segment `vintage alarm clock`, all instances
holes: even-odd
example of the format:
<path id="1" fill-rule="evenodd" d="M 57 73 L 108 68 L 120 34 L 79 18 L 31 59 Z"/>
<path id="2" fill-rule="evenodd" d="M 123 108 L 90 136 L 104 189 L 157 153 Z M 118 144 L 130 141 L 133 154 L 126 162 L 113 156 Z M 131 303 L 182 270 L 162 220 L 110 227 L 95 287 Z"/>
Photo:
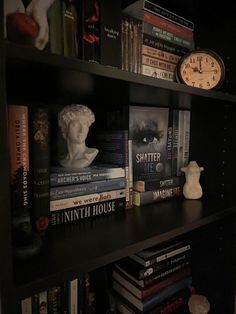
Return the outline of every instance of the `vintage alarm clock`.
<path id="1" fill-rule="evenodd" d="M 219 88 L 222 84 L 224 80 L 225 76 L 225 66 L 223 61 L 219 55 L 215 52 L 209 49 L 196 49 L 189 52 L 181 58 L 177 64 L 175 73 L 177 81 L 193 87 L 196 87 L 208 90 L 215 89 Z"/>

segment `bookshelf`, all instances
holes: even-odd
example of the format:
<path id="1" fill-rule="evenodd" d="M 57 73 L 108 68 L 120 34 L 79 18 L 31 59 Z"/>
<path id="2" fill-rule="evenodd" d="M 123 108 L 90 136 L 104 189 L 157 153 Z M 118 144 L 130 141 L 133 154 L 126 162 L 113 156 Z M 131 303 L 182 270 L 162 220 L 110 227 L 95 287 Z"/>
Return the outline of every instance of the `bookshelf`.
<path id="1" fill-rule="evenodd" d="M 216 251 L 221 247 L 220 240 L 222 228 L 229 231 L 223 233 L 223 241 L 225 261 L 217 260 L 219 267 L 224 265 L 225 283 L 228 284 L 226 305 L 229 314 L 233 313 L 233 286 L 232 279 L 233 220 L 236 210 L 236 204 L 234 195 L 235 177 L 235 161 L 236 147 L 234 137 L 236 129 L 235 123 L 236 111 L 236 94 L 233 88 L 236 81 L 227 73 L 231 93 L 220 91 L 209 91 L 193 88 L 176 83 L 152 78 L 72 58 L 68 58 L 9 43 L 3 39 L 3 28 L 1 24 L 0 31 L 0 100 L 0 159 L 1 169 L 0 186 L 1 190 L 0 229 L 0 249 L 2 253 L 0 261 L 0 283 L 1 309 L 3 314 L 15 313 L 19 300 L 58 283 L 64 280 L 73 279 L 79 272 L 90 271 L 113 262 L 135 252 L 178 236 L 196 239 L 201 235 L 201 230 L 205 230 L 208 238 L 203 248 L 197 239 L 196 252 L 200 254 L 206 253 L 216 239 Z M 128 210 L 114 215 L 96 218 L 76 224 L 54 228 L 48 232 L 42 251 L 38 257 L 24 262 L 15 261 L 12 257 L 10 229 L 10 210 L 9 175 L 6 124 L 6 103 L 55 103 L 65 104 L 75 102 L 95 104 L 102 101 L 104 109 L 109 105 L 138 104 L 155 105 L 158 99 L 158 105 L 192 110 L 190 149 L 190 159 L 197 160 L 199 165 L 204 166 L 204 172 L 201 180 L 204 193 L 203 199 L 194 202 L 181 199 L 167 201 L 153 205 Z M 207 16 L 199 11 L 203 27 L 197 24 L 196 34 L 200 34 L 199 42 L 207 43 L 208 33 L 203 31 L 209 24 Z M 224 41 L 226 55 L 233 56 L 234 51 L 229 42 Z M 217 48 L 217 40 L 211 27 L 212 48 Z M 205 260 L 205 265 L 213 261 L 214 255 Z M 226 16 L 231 9 L 227 7 L 221 16 Z M 203 285 L 203 279 L 199 278 L 199 286 Z M 213 226 L 219 231 L 220 235 L 216 235 Z M 220 27 L 227 29 L 224 23 Z M 199 261 L 196 256 L 196 268 Z M 216 313 L 223 313 L 219 308 Z M 182 1 L 184 7 L 187 1 Z M 219 46 L 219 51 L 224 50 Z M 2 6 L 0 13 L 2 17 Z"/>

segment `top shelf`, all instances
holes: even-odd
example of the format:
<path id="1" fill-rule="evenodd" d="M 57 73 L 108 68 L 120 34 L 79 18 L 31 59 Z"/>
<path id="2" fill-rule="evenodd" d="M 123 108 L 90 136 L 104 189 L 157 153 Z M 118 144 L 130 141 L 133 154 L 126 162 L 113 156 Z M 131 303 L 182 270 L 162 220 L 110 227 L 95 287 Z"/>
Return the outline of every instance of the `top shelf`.
<path id="1" fill-rule="evenodd" d="M 179 108 L 191 108 L 191 98 L 202 97 L 218 101 L 222 101 L 230 103 L 236 103 L 236 96 L 218 91 L 209 91 L 197 88 L 191 87 L 178 83 L 149 77 L 139 74 L 132 73 L 115 68 L 81 60 L 74 58 L 70 58 L 48 52 L 22 46 L 7 42 L 5 41 L 7 62 L 8 88 L 8 95 L 12 94 L 25 97 L 21 93 L 25 95 L 23 86 L 29 86 L 31 91 L 28 96 L 33 99 L 36 91 L 38 97 L 40 97 L 36 87 L 40 86 L 41 90 L 41 100 L 50 101 L 68 102 L 87 99 L 97 101 L 99 97 L 104 103 L 111 103 L 111 95 L 113 104 L 115 102 L 120 104 L 129 102 L 130 103 L 153 105 L 172 106 Z"/>

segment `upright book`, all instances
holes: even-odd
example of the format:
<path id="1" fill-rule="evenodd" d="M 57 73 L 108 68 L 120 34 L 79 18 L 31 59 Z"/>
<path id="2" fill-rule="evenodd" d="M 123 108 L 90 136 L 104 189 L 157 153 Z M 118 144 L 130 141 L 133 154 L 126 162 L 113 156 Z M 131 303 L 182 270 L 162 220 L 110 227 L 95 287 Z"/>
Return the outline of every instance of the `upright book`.
<path id="1" fill-rule="evenodd" d="M 30 208 L 31 207 L 29 191 L 30 181 L 29 147 L 29 134 L 28 125 L 29 121 L 28 116 L 28 106 L 8 105 L 8 139 L 10 159 L 10 172 L 11 178 L 10 182 L 11 190 L 12 214 L 12 226 L 13 250 L 16 257 L 21 258 L 26 258 L 34 255 L 38 253 L 41 247 L 42 243 L 41 239 L 38 234 L 32 231 L 31 215 Z"/>
<path id="2" fill-rule="evenodd" d="M 49 224 L 49 190 L 50 186 L 49 181 L 50 177 L 49 138 L 49 111 L 45 108 L 35 106 L 29 109 L 30 119 L 29 127 L 30 141 L 30 163 L 32 170 L 32 203 L 32 216 L 33 222 L 35 226 L 38 231 L 43 231 L 47 229 Z"/>
<path id="3" fill-rule="evenodd" d="M 130 106 L 129 111 L 130 138 L 132 142 L 133 170 L 133 177 L 134 181 L 139 180 L 144 180 L 153 178 L 158 179 L 169 177 L 171 174 L 171 165 L 168 160 L 167 147 L 168 130 L 169 120 L 169 108 L 160 107 Z"/>

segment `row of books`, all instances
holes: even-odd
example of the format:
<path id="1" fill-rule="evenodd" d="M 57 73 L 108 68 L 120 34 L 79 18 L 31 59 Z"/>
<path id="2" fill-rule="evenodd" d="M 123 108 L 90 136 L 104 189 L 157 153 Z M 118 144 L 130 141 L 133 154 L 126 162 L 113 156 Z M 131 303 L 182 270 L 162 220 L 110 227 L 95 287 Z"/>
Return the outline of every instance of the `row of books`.
<path id="1" fill-rule="evenodd" d="M 63 282 L 60 284 L 51 288 L 47 289 L 21 300 L 20 308 L 19 313 L 24 314 L 58 313 L 71 314 L 75 314 L 94 313 L 95 301 L 95 294 L 91 287 L 90 273 L 86 273 L 74 279 Z"/>
<path id="2" fill-rule="evenodd" d="M 110 128 L 123 128 L 128 127 L 129 133 L 129 137 L 132 142 L 132 162 L 133 184 L 133 204 L 139 206 L 182 195 L 182 188 L 185 181 L 181 168 L 187 165 L 189 160 L 190 126 L 190 111 L 161 107 L 137 106 L 127 106 L 126 108 L 116 109 L 108 114 L 108 119 L 110 122 Z"/>
<path id="3" fill-rule="evenodd" d="M 78 1 L 54 0 L 48 10 L 47 15 L 49 30 L 49 40 L 44 49 L 49 50 L 50 52 L 78 58 L 120 68 L 133 72 L 169 80 L 174 80 L 174 71 L 176 64 L 181 56 L 185 54 L 194 47 L 193 34 L 194 23 L 166 9 L 157 4 L 153 1 L 145 0 L 136 1 L 131 4 L 122 10 L 122 0 L 117 0 L 113 3 L 108 0 L 88 0 Z M 30 17 L 21 13 L 11 14 L 6 18 L 7 39 L 23 44 L 34 45 L 34 41 L 37 36 L 37 27 L 34 26 L 37 21 L 29 21 Z"/>
<path id="4" fill-rule="evenodd" d="M 9 105 L 9 140 L 11 167 L 11 184 L 14 226 L 21 228 L 21 218 L 30 225 L 32 220 L 37 230 L 41 231 L 46 230 L 49 224 L 54 225 L 77 221 L 129 208 L 135 205 L 143 205 L 181 195 L 184 178 L 180 169 L 188 163 L 189 155 L 190 111 L 178 110 L 161 107 L 127 106 L 121 113 L 117 112 L 109 122 L 125 120 L 119 115 L 124 115 L 127 122 L 118 129 L 114 124 L 115 130 L 98 131 L 94 137 L 99 151 L 96 162 L 89 167 L 81 169 L 70 169 L 51 165 L 51 147 L 49 150 L 51 117 L 49 112 L 45 108 Z M 57 141 L 52 144 L 57 146 Z"/>
<path id="5" fill-rule="evenodd" d="M 123 9 L 122 28 L 122 69 L 129 71 L 167 80 L 171 81 L 175 80 L 175 68 L 180 58 L 194 48 L 194 26 L 193 22 L 162 7 L 153 1 L 145 0 L 141 1 L 135 1 Z"/>
<path id="6" fill-rule="evenodd" d="M 187 304 L 189 298 L 194 291 L 192 284 L 190 256 L 191 254 L 191 248 L 188 243 L 181 242 L 167 243 L 149 248 L 115 262 L 112 273 L 112 286 L 115 293 L 116 306 L 121 313 L 150 313 L 154 314 L 163 313 L 171 313 Z"/>

